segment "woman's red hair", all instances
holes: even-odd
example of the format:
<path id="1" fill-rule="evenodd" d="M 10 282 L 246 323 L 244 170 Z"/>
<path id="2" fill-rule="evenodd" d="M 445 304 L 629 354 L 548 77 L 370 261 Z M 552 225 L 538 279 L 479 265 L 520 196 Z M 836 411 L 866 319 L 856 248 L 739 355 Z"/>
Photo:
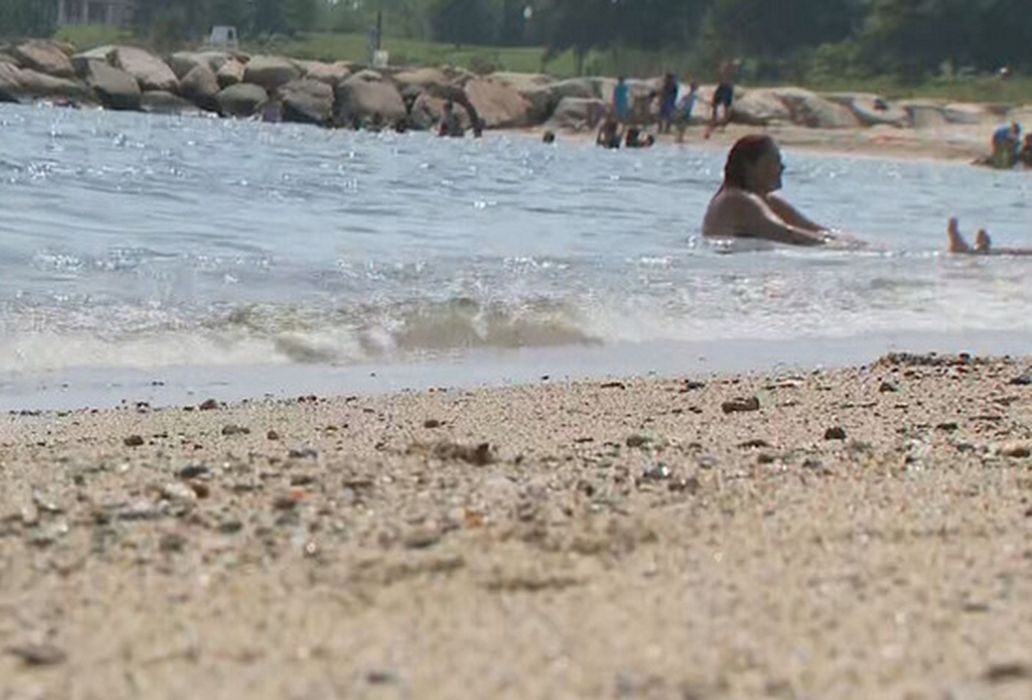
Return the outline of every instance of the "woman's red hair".
<path id="1" fill-rule="evenodd" d="M 771 137 L 764 135 L 748 135 L 738 140 L 730 150 L 724 170 L 724 181 L 721 190 L 730 188 L 747 189 L 746 176 L 747 165 L 754 165 L 767 153 L 777 146 Z"/>

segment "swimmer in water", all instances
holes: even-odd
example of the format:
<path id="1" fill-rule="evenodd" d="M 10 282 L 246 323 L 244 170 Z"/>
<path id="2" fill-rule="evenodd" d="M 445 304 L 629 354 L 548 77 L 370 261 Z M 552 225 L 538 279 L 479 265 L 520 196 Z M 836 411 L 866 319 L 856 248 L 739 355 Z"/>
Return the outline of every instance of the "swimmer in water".
<path id="1" fill-rule="evenodd" d="M 980 229 L 976 235 L 974 247 L 970 246 L 960 233 L 958 220 L 955 216 L 949 220 L 947 231 L 948 241 L 948 253 L 955 255 L 1013 256 L 1032 256 L 1032 249 L 1026 248 L 994 248 L 991 238 L 985 229 Z"/>
<path id="2" fill-rule="evenodd" d="M 834 243 L 858 247 L 862 242 L 832 232 L 829 228 L 815 223 L 774 192 L 782 189 L 782 177 L 785 169 L 779 149 L 773 139 L 764 135 L 752 135 L 741 138 L 731 149 L 725 167 L 723 184 L 709 204 L 703 223 L 703 235 L 708 238 L 725 239 L 743 238 L 767 240 L 797 246 L 821 246 Z"/>

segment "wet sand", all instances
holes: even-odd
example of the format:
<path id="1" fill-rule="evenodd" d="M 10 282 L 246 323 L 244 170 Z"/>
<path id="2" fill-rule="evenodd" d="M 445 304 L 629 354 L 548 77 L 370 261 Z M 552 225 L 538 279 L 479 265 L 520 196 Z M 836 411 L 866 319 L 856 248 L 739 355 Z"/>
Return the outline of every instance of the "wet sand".
<path id="1" fill-rule="evenodd" d="M 556 383 L 483 391 L 439 390 L 379 397 L 310 398 L 223 406 L 5 415 L 0 422 L 0 699 L 18 698 L 1027 698 L 1032 696 L 1032 362 L 907 356 L 884 359 L 868 367 L 801 374 Z"/>

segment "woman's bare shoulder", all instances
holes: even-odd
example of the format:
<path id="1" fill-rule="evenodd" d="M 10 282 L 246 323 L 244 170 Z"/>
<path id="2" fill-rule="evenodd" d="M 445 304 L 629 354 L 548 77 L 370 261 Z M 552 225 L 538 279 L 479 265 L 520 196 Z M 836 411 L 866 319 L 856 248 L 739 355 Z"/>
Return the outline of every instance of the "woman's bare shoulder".
<path id="1" fill-rule="evenodd" d="M 763 201 L 759 196 L 740 189 L 728 189 L 718 193 L 709 204 L 704 221 L 703 235 L 720 237 L 740 235 L 739 228 L 766 208 Z"/>

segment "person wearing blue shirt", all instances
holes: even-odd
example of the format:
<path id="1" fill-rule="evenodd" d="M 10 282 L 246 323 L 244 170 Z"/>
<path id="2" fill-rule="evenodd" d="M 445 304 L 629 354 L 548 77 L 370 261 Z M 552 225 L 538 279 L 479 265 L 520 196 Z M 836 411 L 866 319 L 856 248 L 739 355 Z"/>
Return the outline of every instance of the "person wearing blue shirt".
<path id="1" fill-rule="evenodd" d="M 614 90 L 613 97 L 613 113 L 617 121 L 621 123 L 625 123 L 629 121 L 630 113 L 630 90 L 625 77 L 621 75 Z"/>
<path id="2" fill-rule="evenodd" d="M 992 139 L 992 163 L 995 168 L 1011 168 L 1017 163 L 1021 145 L 1021 126 L 1016 122 L 999 126 L 994 132 Z"/>
<path id="3" fill-rule="evenodd" d="M 699 84 L 693 80 L 690 84 L 689 92 L 679 101 L 677 111 L 678 143 L 683 143 L 686 129 L 690 125 L 695 105 L 698 99 Z"/>

